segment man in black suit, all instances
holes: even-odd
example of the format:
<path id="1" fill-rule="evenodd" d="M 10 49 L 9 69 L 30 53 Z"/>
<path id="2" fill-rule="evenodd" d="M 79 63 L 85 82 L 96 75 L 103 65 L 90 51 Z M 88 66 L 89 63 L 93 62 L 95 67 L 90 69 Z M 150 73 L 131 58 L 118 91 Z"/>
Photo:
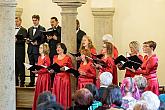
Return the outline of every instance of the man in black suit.
<path id="1" fill-rule="evenodd" d="M 33 26 L 28 29 L 28 40 L 27 38 L 28 47 L 27 51 L 30 64 L 32 65 L 37 64 L 38 60 L 39 52 L 39 48 L 40 44 L 44 42 L 44 37 L 42 31 L 45 31 L 45 28 L 39 24 L 40 19 L 39 15 L 34 15 L 32 16 Z M 30 82 L 28 86 L 29 87 L 33 87 L 35 82 L 35 74 L 30 71 Z"/>
<path id="2" fill-rule="evenodd" d="M 27 30 L 23 27 L 21 26 L 22 20 L 20 17 L 16 17 L 15 20 L 15 26 L 16 24 L 15 30 L 15 34 L 16 36 L 19 35 L 22 37 L 23 37 L 23 38 L 19 38 L 19 39 L 15 37 L 15 72 L 16 86 L 19 86 L 19 82 L 18 77 L 20 73 L 20 87 L 24 87 L 25 79 L 25 68 L 23 63 L 25 62 L 25 42 L 24 37 L 25 39 L 27 36 Z"/>
<path id="3" fill-rule="evenodd" d="M 52 65 L 53 63 L 53 59 L 54 55 L 57 55 L 56 49 L 56 45 L 61 42 L 61 27 L 57 24 L 59 23 L 57 18 L 55 17 L 51 17 L 50 22 L 51 28 L 47 29 L 50 30 L 55 30 L 55 32 L 53 36 L 47 36 L 47 39 L 49 46 L 50 51 L 49 55 L 51 63 Z M 56 74 L 51 74 L 51 85 L 53 85 L 54 75 Z"/>
<path id="4" fill-rule="evenodd" d="M 56 45 L 61 42 L 61 27 L 57 24 L 59 23 L 57 18 L 55 17 L 51 17 L 50 22 L 51 26 L 52 27 L 47 30 L 55 30 L 55 32 L 53 36 L 47 36 L 47 40 L 49 45 L 50 51 L 49 56 L 51 61 L 51 65 L 53 63 L 53 59 L 54 55 L 57 55 L 56 49 Z"/>
<path id="5" fill-rule="evenodd" d="M 78 19 L 76 19 L 76 25 L 77 39 L 77 52 L 79 52 L 80 45 L 82 40 L 83 36 L 87 34 L 86 33 L 80 29 L 80 23 Z"/>

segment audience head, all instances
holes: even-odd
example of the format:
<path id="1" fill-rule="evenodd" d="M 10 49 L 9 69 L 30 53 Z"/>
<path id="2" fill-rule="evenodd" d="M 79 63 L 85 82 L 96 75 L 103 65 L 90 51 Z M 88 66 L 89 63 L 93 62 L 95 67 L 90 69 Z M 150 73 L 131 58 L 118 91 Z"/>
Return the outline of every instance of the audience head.
<path id="1" fill-rule="evenodd" d="M 140 97 L 139 91 L 136 83 L 134 79 L 130 77 L 125 77 L 127 78 L 124 78 L 122 82 L 121 87 L 122 96 L 124 97 L 127 93 L 131 93 L 133 95 L 131 96 L 138 100 Z"/>
<path id="2" fill-rule="evenodd" d="M 151 110 L 158 110 L 158 109 L 160 105 L 160 101 L 157 95 L 150 91 L 147 91 L 143 93 L 141 99 L 142 100 L 144 100 L 146 102 L 147 106 L 148 109 Z"/>
<path id="3" fill-rule="evenodd" d="M 50 101 L 48 102 L 52 101 L 55 102 L 56 100 L 55 96 L 51 94 L 52 93 L 48 91 L 44 91 L 44 92 L 40 94 L 37 101 L 37 105 L 39 105 L 45 102 Z"/>
<path id="4" fill-rule="evenodd" d="M 165 110 L 165 94 L 160 94 L 159 97 L 160 101 L 160 105 L 159 110 Z"/>
<path id="5" fill-rule="evenodd" d="M 86 84 L 85 88 L 87 89 L 92 93 L 94 100 L 98 100 L 99 96 L 98 90 L 96 86 L 95 85 L 91 83 L 92 84 Z"/>
<path id="6" fill-rule="evenodd" d="M 103 42 L 112 42 L 113 40 L 113 38 L 111 34 L 105 34 L 102 38 Z"/>
<path id="7" fill-rule="evenodd" d="M 33 14 L 32 19 L 34 26 L 38 26 L 39 25 L 40 17 L 39 15 L 34 15 Z"/>
<path id="8" fill-rule="evenodd" d="M 82 61 L 83 61 L 87 60 L 87 62 L 89 58 L 86 57 L 91 57 L 91 54 L 89 49 L 82 49 L 81 52 L 81 57 Z"/>
<path id="9" fill-rule="evenodd" d="M 146 87 L 147 85 L 147 79 L 144 77 L 140 75 L 138 75 L 134 77 L 134 79 L 137 85 L 138 89 L 143 91 Z"/>
<path id="10" fill-rule="evenodd" d="M 57 46 L 56 50 L 58 54 L 62 54 L 60 53 L 66 54 L 67 53 L 67 49 L 64 43 L 58 43 Z"/>
<path id="11" fill-rule="evenodd" d="M 100 79 L 100 85 L 103 86 L 107 87 L 112 84 L 112 81 L 113 77 L 111 73 L 109 72 L 103 72 L 102 74 L 101 72 Z"/>
<path id="12" fill-rule="evenodd" d="M 144 101 L 138 101 L 135 105 L 133 109 L 134 110 L 151 110 L 147 108 L 147 103 Z"/>
<path id="13" fill-rule="evenodd" d="M 64 110 L 62 106 L 53 101 L 48 101 L 46 102 L 41 104 L 37 106 L 37 110 Z"/>
<path id="14" fill-rule="evenodd" d="M 84 35 L 82 39 L 80 47 L 80 51 L 83 49 L 89 49 L 94 48 L 93 43 L 92 45 L 92 40 L 86 35 Z"/>
<path id="15" fill-rule="evenodd" d="M 114 85 L 110 85 L 109 87 L 108 85 L 108 89 L 110 96 L 109 94 L 110 97 L 109 98 L 112 104 L 116 104 L 115 105 L 120 107 L 122 104 L 122 96 L 121 91 L 119 86 Z"/>
<path id="16" fill-rule="evenodd" d="M 80 23 L 78 19 L 76 19 L 76 29 L 77 31 L 80 27 Z"/>
<path id="17" fill-rule="evenodd" d="M 157 42 L 151 41 L 147 41 L 143 43 L 143 52 L 145 53 L 149 53 L 155 50 L 157 44 L 155 43 Z"/>
<path id="18" fill-rule="evenodd" d="M 113 44 L 109 42 L 104 42 L 102 52 L 103 54 L 107 54 L 111 56 L 113 55 Z"/>
<path id="19" fill-rule="evenodd" d="M 57 17 L 51 17 L 50 22 L 52 28 L 56 28 L 57 25 L 58 27 L 58 22 L 59 24 Z"/>
<path id="20" fill-rule="evenodd" d="M 89 107 L 93 102 L 93 96 L 91 92 L 87 89 L 86 88 L 82 88 L 82 89 L 76 91 L 74 97 L 75 104 L 78 106 L 85 106 Z"/>
<path id="21" fill-rule="evenodd" d="M 39 48 L 39 52 L 40 54 L 49 55 L 49 50 L 50 52 L 49 47 L 50 46 L 46 43 L 42 43 L 44 44 L 41 44 Z"/>
<path id="22" fill-rule="evenodd" d="M 16 27 L 20 27 L 22 22 L 22 21 L 21 17 L 15 17 L 15 23 Z"/>
<path id="23" fill-rule="evenodd" d="M 140 45 L 138 41 L 132 41 L 131 43 L 130 41 L 129 47 L 132 55 L 137 54 L 139 53 L 140 49 Z"/>

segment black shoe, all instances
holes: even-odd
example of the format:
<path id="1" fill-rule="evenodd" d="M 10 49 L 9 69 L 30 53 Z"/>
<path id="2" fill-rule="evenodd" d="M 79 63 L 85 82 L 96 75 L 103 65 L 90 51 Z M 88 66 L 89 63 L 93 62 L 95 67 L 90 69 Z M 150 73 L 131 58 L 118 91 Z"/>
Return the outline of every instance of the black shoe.
<path id="1" fill-rule="evenodd" d="M 34 84 L 33 83 L 29 83 L 26 87 L 34 87 Z"/>

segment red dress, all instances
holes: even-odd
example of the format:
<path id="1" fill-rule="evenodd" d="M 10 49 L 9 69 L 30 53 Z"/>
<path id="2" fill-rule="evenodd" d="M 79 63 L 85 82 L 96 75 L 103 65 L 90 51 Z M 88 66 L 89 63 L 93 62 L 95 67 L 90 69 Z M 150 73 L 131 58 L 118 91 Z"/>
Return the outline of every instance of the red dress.
<path id="1" fill-rule="evenodd" d="M 156 55 L 155 54 L 150 57 L 147 56 L 147 54 L 144 58 L 143 63 L 141 67 L 142 68 L 138 70 L 137 69 L 136 74 L 142 74 L 147 80 L 147 86 L 145 90 L 151 91 L 156 94 L 159 95 L 159 86 L 157 76 L 157 75 L 158 59 Z"/>
<path id="2" fill-rule="evenodd" d="M 128 77 L 132 77 L 133 78 L 136 74 L 131 71 L 127 69 L 126 68 L 125 78 Z M 138 56 L 139 60 L 140 58 L 142 62 L 143 60 L 143 56 L 139 54 Z"/>
<path id="3" fill-rule="evenodd" d="M 98 78 L 96 82 L 97 89 L 98 88 L 100 88 L 100 82 L 99 75 L 100 77 L 101 73 L 106 72 L 110 72 L 114 78 L 114 76 L 115 76 L 113 72 L 114 67 L 115 65 L 113 60 L 112 57 L 109 57 L 101 59 L 107 64 L 107 67 L 105 68 L 103 67 L 99 69 L 99 73 Z M 114 81 L 113 80 L 113 82 L 114 82 Z"/>
<path id="4" fill-rule="evenodd" d="M 54 78 L 53 89 L 52 93 L 56 96 L 56 99 L 58 103 L 62 105 L 65 109 L 69 107 L 71 107 L 71 87 L 70 78 L 70 74 L 65 72 L 59 72 L 61 73 L 57 73 Z M 61 67 L 66 66 L 70 68 L 72 67 L 72 63 L 71 56 L 70 58 L 67 54 L 63 59 L 59 60 L 57 55 L 55 55 L 53 61 L 55 63 L 56 63 L 61 66 Z"/>
<path id="5" fill-rule="evenodd" d="M 51 85 L 50 79 L 50 75 L 47 69 L 46 68 L 42 68 L 44 69 L 40 69 L 38 72 L 38 75 L 36 83 L 34 98 L 33 106 L 32 110 L 36 110 L 37 105 L 37 101 L 39 94 L 43 92 L 44 91 L 50 91 L 51 88 L 50 83 Z M 49 56 L 45 56 L 42 60 L 41 56 L 39 56 L 38 61 L 38 65 L 50 66 L 50 61 Z"/>
<path id="6" fill-rule="evenodd" d="M 89 62 L 85 65 L 82 64 L 84 63 L 81 63 L 79 69 L 77 70 L 82 71 L 86 73 L 86 75 L 80 75 L 78 79 L 78 89 L 84 88 L 86 84 L 90 84 L 91 83 L 95 84 L 96 74 L 96 70 L 93 66 L 91 61 Z"/>

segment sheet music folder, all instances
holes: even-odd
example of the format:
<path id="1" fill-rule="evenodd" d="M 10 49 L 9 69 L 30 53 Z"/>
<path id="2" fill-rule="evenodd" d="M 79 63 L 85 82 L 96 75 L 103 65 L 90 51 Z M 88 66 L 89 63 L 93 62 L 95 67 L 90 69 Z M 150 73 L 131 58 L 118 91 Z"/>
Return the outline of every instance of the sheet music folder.
<path id="1" fill-rule="evenodd" d="M 123 65 L 122 68 L 124 69 L 126 67 L 132 68 L 132 67 L 136 70 L 140 67 L 143 62 L 142 63 L 141 59 L 139 59 L 137 55 L 132 56 L 128 57 L 127 58 L 122 55 L 121 55 L 115 59 L 115 64 L 117 64 L 121 63 Z"/>

